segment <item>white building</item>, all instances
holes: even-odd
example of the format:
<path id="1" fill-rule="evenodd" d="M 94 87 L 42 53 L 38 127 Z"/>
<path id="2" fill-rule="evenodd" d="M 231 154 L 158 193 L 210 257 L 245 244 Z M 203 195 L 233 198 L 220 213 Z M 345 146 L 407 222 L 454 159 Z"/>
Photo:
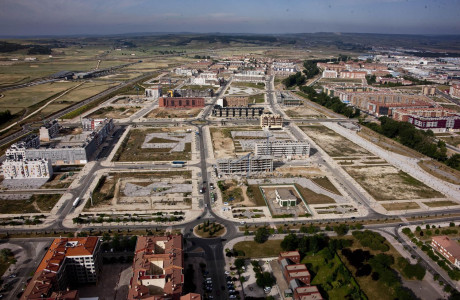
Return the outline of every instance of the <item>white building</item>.
<path id="1" fill-rule="evenodd" d="M 48 142 L 53 138 L 59 133 L 59 125 L 57 121 L 55 119 L 53 122 L 45 124 L 44 126 L 40 127 L 39 133 L 40 137 L 40 141 L 47 142 Z"/>
<path id="2" fill-rule="evenodd" d="M 48 179 L 52 177 L 53 171 L 51 161 L 46 159 L 32 159 L 30 160 L 22 158 L 24 159 L 6 159 L 2 166 L 3 174 L 5 179 L 34 179 L 41 178 Z"/>
<path id="3" fill-rule="evenodd" d="M 262 142 L 255 143 L 255 155 L 259 156 L 262 155 L 270 155 L 275 157 L 279 157 L 293 159 L 301 159 L 309 157 L 310 153 L 310 144 L 305 141 L 278 141 L 268 142 L 268 148 L 267 145 L 267 141 Z"/>
<path id="4" fill-rule="evenodd" d="M 322 73 L 322 77 L 325 78 L 337 78 L 338 76 L 338 75 L 337 71 L 331 70 L 324 70 Z"/>
<path id="5" fill-rule="evenodd" d="M 156 100 L 161 96 L 162 92 L 162 91 L 161 87 L 155 87 L 153 88 L 146 88 L 145 91 L 145 97 L 150 98 L 148 99 Z"/>
<path id="6" fill-rule="evenodd" d="M 290 189 L 284 188 L 279 188 L 275 190 L 276 199 L 275 197 L 276 204 L 277 203 L 283 207 L 289 207 L 296 206 L 297 204 L 297 198 Z"/>

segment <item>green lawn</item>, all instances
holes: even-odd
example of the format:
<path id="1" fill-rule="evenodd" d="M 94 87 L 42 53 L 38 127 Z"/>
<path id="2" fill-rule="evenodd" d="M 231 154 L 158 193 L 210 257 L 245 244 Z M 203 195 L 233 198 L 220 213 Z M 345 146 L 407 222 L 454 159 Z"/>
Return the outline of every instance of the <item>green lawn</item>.
<path id="1" fill-rule="evenodd" d="M 239 242 L 234 245 L 233 249 L 240 251 L 244 251 L 245 255 L 244 258 L 251 258 L 274 257 L 278 257 L 279 253 L 283 251 L 280 245 L 282 240 L 269 240 L 262 244 L 257 243 L 254 241 L 249 241 Z"/>

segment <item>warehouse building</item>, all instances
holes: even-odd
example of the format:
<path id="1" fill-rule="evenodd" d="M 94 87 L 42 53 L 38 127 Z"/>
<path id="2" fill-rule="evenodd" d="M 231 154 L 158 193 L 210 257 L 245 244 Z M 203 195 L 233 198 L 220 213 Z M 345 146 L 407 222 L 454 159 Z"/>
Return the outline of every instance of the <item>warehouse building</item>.
<path id="1" fill-rule="evenodd" d="M 223 159 L 217 159 L 217 165 L 220 173 L 225 174 L 242 174 L 256 172 L 273 172 L 273 156 L 256 156 L 252 157 L 248 156 L 238 159 L 231 158 Z"/>
<path id="2" fill-rule="evenodd" d="M 259 156 L 262 155 L 270 155 L 275 157 L 293 159 L 302 159 L 310 157 L 310 144 L 305 141 L 283 141 L 279 140 L 279 141 L 268 142 L 268 147 L 267 145 L 267 141 L 255 143 L 255 155 Z"/>

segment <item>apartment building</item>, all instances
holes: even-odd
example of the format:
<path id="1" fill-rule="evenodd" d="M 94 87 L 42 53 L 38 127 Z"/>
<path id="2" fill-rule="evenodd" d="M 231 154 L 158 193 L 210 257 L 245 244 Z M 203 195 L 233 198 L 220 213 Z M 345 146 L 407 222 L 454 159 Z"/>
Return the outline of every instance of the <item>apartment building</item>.
<path id="1" fill-rule="evenodd" d="M 283 120 L 280 114 L 264 114 L 260 116 L 260 126 L 264 129 L 281 129 L 283 126 Z"/>
<path id="2" fill-rule="evenodd" d="M 227 107 L 217 106 L 216 104 L 212 110 L 212 116 L 216 117 L 235 118 L 233 117 L 244 118 L 252 118 L 259 117 L 263 115 L 264 109 L 263 107 Z"/>
<path id="3" fill-rule="evenodd" d="M 78 291 L 72 290 L 80 284 L 97 283 L 102 267 L 102 263 L 100 253 L 100 241 L 98 237 L 85 237 L 83 238 L 58 238 L 54 239 L 45 255 L 23 293 L 20 299 L 24 300 L 49 299 L 79 300 Z"/>
<path id="4" fill-rule="evenodd" d="M 252 157 L 248 156 L 238 159 L 227 158 L 225 159 L 217 159 L 217 165 L 220 173 L 225 174 L 242 174 L 256 172 L 273 172 L 273 157 L 264 155 L 262 156 L 256 156 Z"/>
<path id="5" fill-rule="evenodd" d="M 183 267 L 184 269 L 183 246 L 183 242 L 182 235 L 169 235 L 167 236 L 142 236 L 138 237 L 133 264 L 133 276 L 130 281 L 128 296 L 128 300 L 135 300 L 139 299 L 152 300 L 180 300 L 184 281 Z"/>
<path id="6" fill-rule="evenodd" d="M 25 159 L 7 159 L 3 162 L 2 167 L 3 175 L 5 179 L 50 179 L 53 174 L 53 170 L 52 165 L 50 160 L 44 159 L 33 159 L 29 160 L 24 158 Z"/>
<path id="7" fill-rule="evenodd" d="M 460 247 L 459 243 L 455 240 L 451 240 L 448 236 L 436 236 L 432 237 L 431 246 L 438 252 L 458 268 L 460 268 Z"/>
<path id="8" fill-rule="evenodd" d="M 338 76 L 338 75 L 337 71 L 333 70 L 324 70 L 322 73 L 322 77 L 325 78 L 337 78 Z"/>
<path id="9" fill-rule="evenodd" d="M 269 141 L 267 146 L 267 141 L 261 142 L 257 142 L 255 145 L 255 154 L 259 156 L 262 155 L 269 155 L 280 158 L 297 159 L 303 159 L 309 157 L 310 153 L 310 144 L 305 141 L 284 141 L 278 140 L 271 142 Z"/>
<path id="10" fill-rule="evenodd" d="M 346 71 L 346 70 L 340 72 L 340 78 L 347 79 L 365 79 L 367 72 L 365 71 Z"/>
<path id="11" fill-rule="evenodd" d="M 159 107 L 172 108 L 200 108 L 204 107 L 205 103 L 205 99 L 203 98 L 191 97 L 160 97 L 159 100 Z"/>
<path id="12" fill-rule="evenodd" d="M 302 106 L 304 103 L 305 102 L 301 99 L 292 95 L 291 93 L 287 92 L 278 92 L 276 93 L 277 103 L 279 103 L 281 105 L 289 107 L 296 106 Z"/>
<path id="13" fill-rule="evenodd" d="M 59 132 L 59 125 L 57 120 L 54 120 L 54 121 L 47 123 L 43 126 L 40 127 L 39 131 L 40 141 L 45 142 L 49 142 L 51 138 L 52 138 L 56 137 Z"/>
<path id="14" fill-rule="evenodd" d="M 460 98 L 460 84 L 454 84 L 450 86 L 449 92 L 450 96 L 456 98 Z"/>

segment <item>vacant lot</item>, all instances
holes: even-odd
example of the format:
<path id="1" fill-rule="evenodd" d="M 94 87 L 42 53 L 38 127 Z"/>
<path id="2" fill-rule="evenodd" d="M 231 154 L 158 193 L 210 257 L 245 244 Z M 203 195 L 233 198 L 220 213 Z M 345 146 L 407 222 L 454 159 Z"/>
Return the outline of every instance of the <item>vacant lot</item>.
<path id="1" fill-rule="evenodd" d="M 264 243 L 260 244 L 253 241 L 249 241 L 239 242 L 234 245 L 233 249 L 238 251 L 242 251 L 245 253 L 244 257 L 249 258 L 257 258 L 274 257 L 278 257 L 279 253 L 283 251 L 280 245 L 281 240 L 269 240 Z"/>
<path id="2" fill-rule="evenodd" d="M 445 198 L 445 196 L 441 193 L 432 189 L 408 174 L 398 170 L 392 166 L 367 166 L 365 167 L 343 167 L 369 194 L 371 194 L 377 201 L 394 200 L 420 199 L 435 198 Z"/>
<path id="3" fill-rule="evenodd" d="M 152 128 L 148 129 L 132 129 L 130 131 L 120 147 L 114 157 L 114 161 L 160 161 L 183 160 L 191 160 L 191 143 L 185 143 L 185 148 L 183 152 L 170 152 L 172 148 L 141 148 L 144 142 L 147 134 L 161 132 L 185 132 L 185 129 L 173 128 Z"/>
<path id="4" fill-rule="evenodd" d="M 146 118 L 192 118 L 198 116 L 202 109 L 201 108 L 185 109 L 180 109 L 160 108 L 155 108 L 148 114 L 147 114 Z"/>
<path id="5" fill-rule="evenodd" d="M 315 204 L 319 204 L 336 203 L 334 199 L 322 194 L 318 194 L 313 191 L 298 184 L 294 184 L 302 196 L 302 198 L 306 201 L 308 205 Z"/>
<path id="6" fill-rule="evenodd" d="M 390 211 L 401 210 L 405 210 L 418 209 L 421 207 L 415 202 L 402 202 L 400 203 L 390 203 L 382 204 L 382 205 L 386 210 Z"/>
<path id="7" fill-rule="evenodd" d="M 32 213 L 49 212 L 54 206 L 60 198 L 62 196 L 59 194 L 55 194 L 51 195 L 45 194 L 38 195 L 32 195 L 31 199 L 25 200 L 0 200 L 0 214 L 13 214 Z"/>
<path id="8" fill-rule="evenodd" d="M 231 85 L 235 87 L 246 87 L 258 89 L 263 89 L 265 88 L 265 84 L 264 83 L 260 83 L 242 82 L 232 82 L 232 84 Z"/>
<path id="9" fill-rule="evenodd" d="M 141 108 L 139 107 L 118 107 L 109 106 L 98 109 L 86 117 L 93 118 L 107 118 L 120 119 L 129 117 L 139 110 Z"/>
<path id="10" fill-rule="evenodd" d="M 314 118 L 325 118 L 325 115 L 319 112 L 308 107 L 304 104 L 302 105 L 297 107 L 293 107 L 285 110 L 286 113 L 289 117 L 294 118 L 301 118 L 305 117 Z"/>
<path id="11" fill-rule="evenodd" d="M 357 145 L 330 129 L 323 126 L 303 126 L 299 127 L 322 148 L 327 153 L 332 157 L 354 156 L 359 155 L 372 155 L 371 153 Z"/>
<path id="12" fill-rule="evenodd" d="M 252 103 L 258 104 L 256 103 L 264 103 L 265 101 L 265 94 L 263 93 L 259 94 L 249 96 L 249 101 L 250 105 Z"/>
<path id="13" fill-rule="evenodd" d="M 338 194 L 336 195 L 341 195 L 341 194 L 328 178 L 329 177 L 318 177 L 316 178 L 312 178 L 311 180 L 315 183 L 333 193 Z"/>
<path id="14" fill-rule="evenodd" d="M 427 205 L 429 207 L 439 207 L 452 206 L 459 205 L 459 203 L 453 201 L 447 200 L 444 200 L 440 201 L 435 201 L 423 202 L 423 204 Z"/>

